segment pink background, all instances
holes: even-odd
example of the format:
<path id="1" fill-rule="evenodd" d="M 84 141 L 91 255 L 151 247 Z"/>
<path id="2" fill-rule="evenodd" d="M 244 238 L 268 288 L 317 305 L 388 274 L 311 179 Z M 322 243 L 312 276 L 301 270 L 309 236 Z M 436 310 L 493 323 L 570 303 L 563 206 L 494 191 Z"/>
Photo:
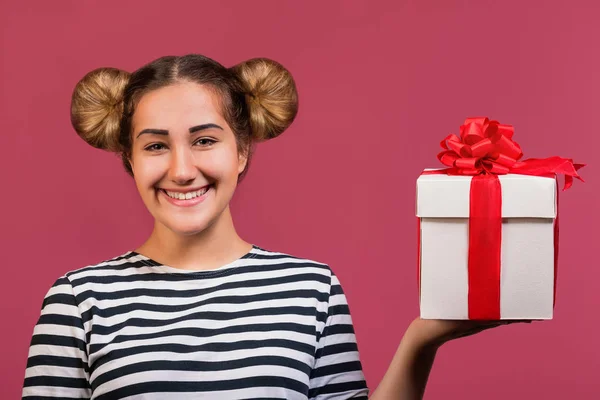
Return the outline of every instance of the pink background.
<path id="1" fill-rule="evenodd" d="M 241 185 L 231 206 L 241 236 L 260 246 L 330 263 L 344 284 L 352 310 L 367 380 L 372 390 L 377 386 L 409 322 L 418 314 L 415 268 L 416 245 L 414 207 L 415 179 L 423 167 L 438 167 L 439 140 L 456 130 L 466 116 L 485 115 L 516 126 L 516 137 L 528 157 L 564 156 L 590 164 L 581 171 L 588 183 L 578 183 L 561 197 L 561 233 L 558 296 L 555 321 L 504 327 L 446 345 L 439 353 L 429 381 L 426 399 L 592 399 L 600 394 L 598 328 L 600 270 L 596 256 L 598 247 L 598 112 L 600 104 L 599 4 L 592 1 L 353 1 L 305 2 L 260 1 L 246 2 L 52 1 L 23 2 L 17 0 L 1 4 L 2 48 L 1 60 L 2 220 L 0 232 L 4 273 L 0 289 L 2 311 L 0 398 L 19 398 L 30 337 L 46 290 L 64 272 L 116 256 L 139 245 L 149 233 L 152 222 L 116 156 L 93 149 L 77 137 L 69 123 L 70 94 L 78 79 L 95 67 L 111 66 L 132 70 L 161 55 L 195 52 L 205 54 L 228 66 L 250 57 L 268 56 L 286 65 L 296 78 L 302 102 L 296 123 L 281 137 L 259 147 L 246 180 Z"/>

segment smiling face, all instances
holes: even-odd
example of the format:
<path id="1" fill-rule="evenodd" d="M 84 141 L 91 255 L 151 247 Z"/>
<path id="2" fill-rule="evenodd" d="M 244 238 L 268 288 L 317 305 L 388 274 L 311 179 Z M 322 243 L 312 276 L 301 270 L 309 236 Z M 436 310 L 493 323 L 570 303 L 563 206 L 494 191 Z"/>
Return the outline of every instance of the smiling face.
<path id="1" fill-rule="evenodd" d="M 147 93 L 137 103 L 132 122 L 132 144 L 130 162 L 137 188 L 143 201 L 157 223 L 180 235 L 192 235 L 203 231 L 217 222 L 228 206 L 237 185 L 238 177 L 246 165 L 246 157 L 239 153 L 235 135 L 223 117 L 216 92 L 204 86 L 189 82 L 179 82 Z"/>

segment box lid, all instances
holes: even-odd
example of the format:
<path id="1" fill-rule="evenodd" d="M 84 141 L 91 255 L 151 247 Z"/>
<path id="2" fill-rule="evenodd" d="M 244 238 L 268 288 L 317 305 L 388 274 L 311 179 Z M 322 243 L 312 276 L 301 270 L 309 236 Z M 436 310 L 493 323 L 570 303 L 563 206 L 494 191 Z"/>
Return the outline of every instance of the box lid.
<path id="1" fill-rule="evenodd" d="M 556 178 L 543 177 L 515 174 L 499 175 L 502 192 L 502 218 L 554 218 L 556 214 Z M 470 205 L 470 190 L 471 176 L 452 176 L 440 174 L 420 175 L 417 181 L 416 215 L 420 217 L 439 218 L 468 218 Z"/>

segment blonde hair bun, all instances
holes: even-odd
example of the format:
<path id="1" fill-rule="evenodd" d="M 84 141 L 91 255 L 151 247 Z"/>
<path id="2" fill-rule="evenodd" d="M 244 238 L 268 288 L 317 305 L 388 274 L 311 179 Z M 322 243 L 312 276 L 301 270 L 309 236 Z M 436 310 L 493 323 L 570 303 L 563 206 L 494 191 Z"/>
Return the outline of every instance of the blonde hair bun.
<path id="1" fill-rule="evenodd" d="M 123 101 L 124 91 L 130 77 L 130 73 L 114 68 L 99 68 L 88 73 L 78 82 L 72 94 L 71 109 L 71 122 L 75 130 L 81 138 L 94 147 L 105 150 L 116 152 L 120 152 L 119 137 L 120 126 L 123 110 Z"/>
<path id="2" fill-rule="evenodd" d="M 236 65 L 232 69 L 244 86 L 249 113 L 253 139 L 257 141 L 269 140 L 278 136 L 293 122 L 298 110 L 298 96 L 295 83 L 291 74 L 280 64 L 275 61 L 264 58 L 254 58 Z"/>

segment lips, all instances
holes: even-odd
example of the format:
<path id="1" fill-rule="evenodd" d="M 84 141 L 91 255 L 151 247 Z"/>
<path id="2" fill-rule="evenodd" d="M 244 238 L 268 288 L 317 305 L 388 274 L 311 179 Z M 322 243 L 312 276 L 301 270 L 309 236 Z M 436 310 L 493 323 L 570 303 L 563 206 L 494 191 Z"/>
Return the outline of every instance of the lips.
<path id="1" fill-rule="evenodd" d="M 201 203 L 206 199 L 213 189 L 213 185 L 209 185 L 198 189 L 188 190 L 183 191 L 182 189 L 173 190 L 169 190 L 160 188 L 158 190 L 167 201 L 172 204 L 176 206 L 185 207 L 189 207 Z"/>
<path id="2" fill-rule="evenodd" d="M 184 200 L 188 200 L 204 195 L 209 189 L 211 185 L 203 187 L 197 190 L 187 191 L 186 192 L 161 189 L 165 194 L 171 198 L 175 199 Z"/>

